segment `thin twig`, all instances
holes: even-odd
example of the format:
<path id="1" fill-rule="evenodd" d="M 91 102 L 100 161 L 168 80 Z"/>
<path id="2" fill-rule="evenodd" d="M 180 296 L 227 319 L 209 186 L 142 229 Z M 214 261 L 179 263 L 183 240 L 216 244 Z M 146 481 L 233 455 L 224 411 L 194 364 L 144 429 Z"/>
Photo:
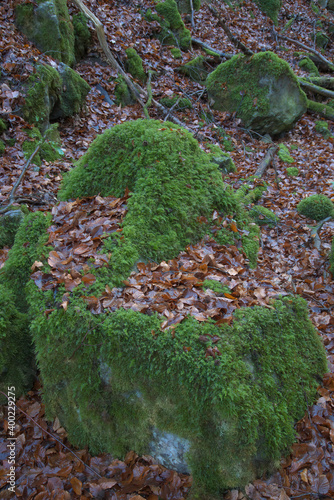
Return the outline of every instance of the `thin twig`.
<path id="1" fill-rule="evenodd" d="M 320 52 L 306 45 L 299 41 L 286 36 L 283 36 L 278 33 L 276 33 L 278 37 L 282 39 L 290 42 L 294 44 L 299 46 L 305 50 L 311 52 L 317 56 L 320 60 L 331 68 L 334 68 L 333 63 L 322 55 Z"/>
<path id="2" fill-rule="evenodd" d="M 26 163 L 18 179 L 14 185 L 10 194 L 9 198 L 9 202 L 6 207 L 1 208 L 0 210 L 0 214 L 5 213 L 8 208 L 14 203 L 14 196 L 27 171 L 27 170 L 36 154 L 37 154 L 41 146 L 41 144 L 39 144 L 29 158 Z"/>
<path id="3" fill-rule="evenodd" d="M 44 432 L 54 439 L 62 446 L 72 454 L 87 468 L 97 476 L 101 478 L 103 477 L 99 474 L 93 469 L 88 465 L 77 455 L 68 447 L 51 433 L 46 430 L 40 425 L 30 416 L 27 413 L 14 403 L 13 403 L 16 408 L 21 412 Z M 9 398 L 4 392 L 0 391 L 0 394 L 4 395 L 9 401 Z"/>

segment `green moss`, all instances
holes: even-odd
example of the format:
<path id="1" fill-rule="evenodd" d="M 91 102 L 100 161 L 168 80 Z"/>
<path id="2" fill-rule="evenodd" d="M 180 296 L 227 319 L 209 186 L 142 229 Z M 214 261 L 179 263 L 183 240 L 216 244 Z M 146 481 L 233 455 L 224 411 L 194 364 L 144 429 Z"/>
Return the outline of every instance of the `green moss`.
<path id="1" fill-rule="evenodd" d="M 31 283 L 30 290 L 32 328 L 44 391 L 48 419 L 57 415 L 69 433 L 70 442 L 80 447 L 88 445 L 93 453 L 108 452 L 121 458 L 131 449 L 139 453 L 148 453 L 152 426 L 188 439 L 191 445 L 187 458 L 194 480 L 194 493 L 220 498 L 224 489 L 243 486 L 255 477 L 278 465 L 281 455 L 287 452 L 295 439 L 294 422 L 303 416 L 307 404 L 314 400 L 319 379 L 327 369 L 325 352 L 320 340 L 307 316 L 307 308 L 304 299 L 288 297 L 273 303 L 273 309 L 257 307 L 237 310 L 232 326 L 218 327 L 211 323 L 200 323 L 188 317 L 173 332 L 160 330 L 161 318 L 123 309 L 107 315 L 90 315 L 79 299 L 73 300 L 66 311 L 56 309 L 46 317 L 42 311 L 53 303 L 52 293 L 38 291 Z M 216 359 L 206 355 L 208 347 L 220 349 Z"/>
<path id="2" fill-rule="evenodd" d="M 288 63 L 271 51 L 257 53 L 250 57 L 242 54 L 235 55 L 228 61 L 221 64 L 207 77 L 206 84 L 209 96 L 210 105 L 219 110 L 232 112 L 236 112 L 246 126 L 263 133 L 268 132 L 275 135 L 292 127 L 291 118 L 295 114 L 296 120 L 307 104 L 305 93 L 301 91 L 298 81 Z M 284 106 L 290 99 L 291 105 L 284 120 L 281 112 L 278 120 L 273 114 L 273 90 L 276 86 L 281 87 L 280 79 L 285 84 L 289 81 L 283 100 Z M 293 108 L 295 113 L 290 115 Z"/>
<path id="3" fill-rule="evenodd" d="M 264 13 L 267 14 L 270 19 L 277 25 L 278 23 L 278 16 L 281 6 L 281 1 L 279 0 L 253 0 Z"/>
<path id="4" fill-rule="evenodd" d="M 257 265 L 257 260 L 259 248 L 260 238 L 260 229 L 257 224 L 253 224 L 249 224 L 245 227 L 247 227 L 246 233 L 243 233 L 241 239 L 242 247 L 249 261 L 250 268 L 255 268 Z"/>
<path id="5" fill-rule="evenodd" d="M 50 117 L 52 120 L 62 117 L 68 117 L 80 112 L 85 102 L 86 97 L 90 90 L 90 87 L 86 81 L 75 71 L 65 64 L 59 63 L 58 69 L 61 79 L 62 86 L 61 89 L 62 90 L 59 96 L 59 104 L 53 108 Z"/>
<path id="6" fill-rule="evenodd" d="M 332 121 L 334 121 L 334 111 L 332 107 L 323 103 L 318 102 L 310 100 L 307 100 L 307 109 L 313 113 L 316 113 L 323 117 Z"/>
<path id="7" fill-rule="evenodd" d="M 287 175 L 292 176 L 294 177 L 299 175 L 299 168 L 295 167 L 289 167 L 286 169 Z"/>
<path id="8" fill-rule="evenodd" d="M 236 167 L 232 159 L 228 154 L 229 153 L 224 152 L 216 145 L 209 145 L 209 147 L 211 151 L 211 161 L 218 165 L 219 169 L 225 174 L 233 172 L 236 172 Z"/>
<path id="9" fill-rule="evenodd" d="M 38 65 L 34 73 L 28 79 L 26 87 L 25 103 L 23 107 L 23 118 L 29 123 L 35 124 L 37 126 L 41 129 L 45 129 L 48 125 L 49 121 L 49 115 L 55 102 L 58 100 L 61 90 L 61 79 L 59 73 L 53 67 L 46 65 Z"/>
<path id="10" fill-rule="evenodd" d="M 4 133 L 7 129 L 7 124 L 4 120 L 0 118 L 0 135 Z"/>
<path id="11" fill-rule="evenodd" d="M 282 161 L 288 163 L 294 163 L 295 160 L 294 159 L 290 154 L 288 147 L 284 144 L 282 142 L 279 146 L 278 156 L 281 160 Z"/>
<path id="12" fill-rule="evenodd" d="M 237 238 L 234 232 L 226 228 L 222 227 L 220 230 L 215 233 L 214 239 L 221 245 L 226 245 L 226 246 L 235 244 Z"/>
<path id="13" fill-rule="evenodd" d="M 330 271 L 333 277 L 334 277 L 334 236 L 333 238 L 331 248 L 331 250 L 329 255 Z"/>
<path id="14" fill-rule="evenodd" d="M 204 83 L 207 77 L 209 72 L 205 64 L 205 57 L 201 55 L 181 66 L 179 66 L 176 70 L 197 82 Z"/>
<path id="15" fill-rule="evenodd" d="M 298 62 L 298 66 L 304 71 L 305 71 L 311 75 L 314 76 L 319 76 L 319 72 L 318 69 L 312 60 L 308 57 L 305 57 Z"/>
<path id="16" fill-rule="evenodd" d="M 231 291 L 228 286 L 224 285 L 222 285 L 219 281 L 213 280 L 205 280 L 202 285 L 202 288 L 205 290 L 209 289 L 211 290 L 217 294 L 223 294 L 228 293 L 230 295 Z"/>
<path id="17" fill-rule="evenodd" d="M 227 213 L 235 211 L 239 205 L 236 201 L 231 190 L 223 182 L 217 166 L 210 162 L 210 157 L 203 152 L 191 134 L 182 128 L 171 123 L 152 120 L 137 120 L 115 126 L 94 140 L 88 151 L 79 161 L 77 167 L 65 177 L 59 196 L 63 200 L 97 194 L 122 196 L 127 186 L 132 193 L 128 203 L 129 210 L 123 222 L 124 244 L 119 245 L 119 253 L 114 250 L 113 255 L 123 259 L 127 252 L 133 255 L 160 261 L 175 256 L 189 244 L 201 238 L 207 230 L 207 225 L 197 222 L 202 215 L 209 220 L 214 209 Z"/>
<path id="18" fill-rule="evenodd" d="M 72 22 L 74 30 L 75 44 L 74 48 L 75 50 L 75 54 L 76 60 L 82 59 L 87 52 L 91 42 L 91 34 L 87 25 L 87 20 L 83 13 L 74 14 Z"/>
<path id="19" fill-rule="evenodd" d="M 0 216 L 0 249 L 4 247 L 10 247 L 13 245 L 16 233 L 22 221 L 23 215 L 22 211 L 19 209 L 13 209 L 11 206 L 4 214 Z"/>
<path id="20" fill-rule="evenodd" d="M 317 47 L 319 47 L 325 49 L 327 46 L 329 42 L 329 39 L 326 33 L 318 31 L 315 36 L 315 40 Z"/>
<path id="21" fill-rule="evenodd" d="M 273 227 L 277 226 L 279 221 L 279 217 L 275 215 L 272 211 L 262 206 L 258 205 L 256 205 L 250 210 L 249 214 L 250 216 L 259 226 L 266 225 Z"/>
<path id="22" fill-rule="evenodd" d="M 297 210 L 300 214 L 317 221 L 320 221 L 330 216 L 334 217 L 334 205 L 332 201 L 325 195 L 320 194 L 318 195 L 313 195 L 303 199 L 297 206 Z"/>
<path id="23" fill-rule="evenodd" d="M 329 129 L 329 125 L 326 121 L 322 120 L 320 121 L 316 121 L 315 126 L 315 128 L 316 132 L 320 133 L 325 139 L 330 139 L 328 138 L 333 137 L 333 135 Z"/>
<path id="24" fill-rule="evenodd" d="M 122 76 L 120 76 L 116 79 L 115 96 L 117 105 L 121 105 L 123 107 L 134 104 L 136 102 L 129 89 L 126 83 L 126 82 Z"/>
<path id="25" fill-rule="evenodd" d="M 191 9 L 190 0 L 176 0 L 177 6 L 180 13 L 189 14 L 191 14 Z M 198 11 L 200 8 L 201 4 L 201 0 L 193 0 L 192 4 L 193 8 L 193 10 Z"/>
<path id="26" fill-rule="evenodd" d="M 144 70 L 142 60 L 134 48 L 129 48 L 125 50 L 127 58 L 125 65 L 126 63 L 126 69 L 133 77 L 133 78 L 137 79 L 142 82 L 145 83 L 147 79 L 147 76 Z"/>
<path id="27" fill-rule="evenodd" d="M 175 0 L 164 0 L 166 1 L 161 1 L 156 4 L 156 10 L 159 15 L 155 15 L 148 12 L 145 17 L 149 20 L 154 20 L 158 21 L 162 29 L 158 36 L 158 37 L 163 44 L 171 45 L 175 45 L 182 50 L 186 50 L 190 47 L 191 41 L 191 35 L 190 30 L 186 29 L 179 12 Z"/>
<path id="28" fill-rule="evenodd" d="M 32 4 L 21 4 L 16 6 L 16 25 L 42 52 L 71 66 L 75 63 L 74 48 L 74 31 L 70 19 L 66 0 L 50 0 L 37 3 L 37 8 Z"/>
<path id="29" fill-rule="evenodd" d="M 41 160 L 43 159 L 46 161 L 51 162 L 56 160 L 60 158 L 61 154 L 59 152 L 61 143 L 60 142 L 60 137 L 59 132 L 55 129 L 52 134 L 52 137 L 50 137 L 51 142 L 43 142 L 41 133 L 35 126 L 31 129 L 24 129 L 28 136 L 32 140 L 27 140 L 22 143 L 22 150 L 24 151 L 26 159 L 28 159 L 34 151 L 38 144 L 38 143 L 42 143 L 39 152 L 35 156 L 32 162 L 38 166 L 42 165 L 41 164 Z"/>
<path id="30" fill-rule="evenodd" d="M 181 111 L 187 109 L 192 109 L 192 105 L 191 101 L 187 98 L 182 98 L 178 95 L 176 95 L 172 97 L 166 97 L 159 100 L 160 104 L 161 104 L 168 108 L 173 108 L 171 107 L 175 106 L 173 109 L 176 111 Z"/>
<path id="31" fill-rule="evenodd" d="M 174 59 L 182 59 L 182 54 L 180 49 L 178 48 L 174 48 L 170 49 L 170 51 Z"/>
<path id="32" fill-rule="evenodd" d="M 265 182 L 261 185 L 253 186 L 250 180 L 249 180 L 236 191 L 236 198 L 245 205 L 258 202 L 261 198 L 263 194 L 267 189 L 267 185 Z"/>
<path id="33" fill-rule="evenodd" d="M 0 155 L 4 155 L 2 154 L 4 153 L 6 148 L 6 143 L 5 145 L 4 141 L 0 140 Z"/>

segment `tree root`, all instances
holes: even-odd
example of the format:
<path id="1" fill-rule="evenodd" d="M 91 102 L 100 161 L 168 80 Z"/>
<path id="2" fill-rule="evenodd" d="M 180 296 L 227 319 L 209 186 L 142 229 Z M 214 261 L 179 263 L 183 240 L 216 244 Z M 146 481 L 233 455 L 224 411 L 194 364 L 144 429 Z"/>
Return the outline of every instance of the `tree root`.
<path id="1" fill-rule="evenodd" d="M 316 102 L 308 99 L 307 104 L 307 110 L 312 113 L 315 113 L 329 120 L 334 121 L 334 109 L 331 107 L 322 103 Z"/>

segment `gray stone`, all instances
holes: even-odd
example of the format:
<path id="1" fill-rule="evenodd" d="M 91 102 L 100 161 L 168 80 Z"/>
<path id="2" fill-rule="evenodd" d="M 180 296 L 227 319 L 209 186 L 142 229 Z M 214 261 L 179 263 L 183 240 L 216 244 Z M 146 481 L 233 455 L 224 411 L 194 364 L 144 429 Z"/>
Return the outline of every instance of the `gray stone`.
<path id="1" fill-rule="evenodd" d="M 187 440 L 174 434 L 165 432 L 154 428 L 152 432 L 152 440 L 149 445 L 149 454 L 155 458 L 160 464 L 167 468 L 172 469 L 180 473 L 191 473 L 187 463 L 186 454 L 190 449 L 190 442 Z"/>

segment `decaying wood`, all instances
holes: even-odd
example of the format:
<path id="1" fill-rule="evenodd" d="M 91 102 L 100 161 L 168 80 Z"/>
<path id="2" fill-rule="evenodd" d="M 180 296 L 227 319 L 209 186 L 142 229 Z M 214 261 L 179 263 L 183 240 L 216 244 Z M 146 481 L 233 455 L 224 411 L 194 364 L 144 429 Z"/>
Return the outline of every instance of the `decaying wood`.
<path id="1" fill-rule="evenodd" d="M 265 156 L 260 163 L 255 173 L 255 176 L 261 178 L 268 167 L 269 167 L 273 160 L 274 156 L 279 148 L 277 145 L 275 145 L 270 147 L 267 151 Z"/>
<path id="2" fill-rule="evenodd" d="M 333 70 L 334 66 L 332 62 L 324 57 L 320 52 L 311 47 L 310 47 L 299 41 L 286 36 L 283 36 L 278 33 L 275 32 L 278 37 L 282 39 L 290 42 L 302 48 L 307 51 L 312 53 L 317 56 L 317 58 Z"/>
<path id="3" fill-rule="evenodd" d="M 0 214 L 5 213 L 10 206 L 15 202 L 15 194 L 19 186 L 23 180 L 28 169 L 33 159 L 38 152 L 41 146 L 41 142 L 35 149 L 27 161 L 19 177 L 13 187 L 10 194 L 8 204 L 0 209 Z"/>
<path id="4" fill-rule="evenodd" d="M 327 105 L 317 102 L 308 99 L 307 104 L 307 110 L 312 113 L 315 113 L 322 117 L 332 121 L 334 121 L 334 109 L 331 107 Z"/>
<path id="5" fill-rule="evenodd" d="M 308 81 L 315 85 L 322 87 L 329 90 L 333 90 L 334 92 L 334 79 L 333 77 L 325 76 L 322 76 L 318 77 L 306 77 L 304 80 Z"/>
<path id="6" fill-rule="evenodd" d="M 329 90 L 322 87 L 306 81 L 302 78 L 298 78 L 300 85 L 304 88 L 317 94 L 322 95 L 329 98 L 334 98 L 334 91 Z"/>
<path id="7" fill-rule="evenodd" d="M 218 57 L 223 58 L 229 59 L 233 57 L 233 54 L 228 54 L 224 52 L 219 51 L 213 48 L 207 44 L 200 40 L 196 38 L 192 38 L 191 41 L 193 44 L 197 44 L 198 45 L 204 49 L 206 49 L 216 54 L 217 54 Z"/>
<path id="8" fill-rule="evenodd" d="M 321 240 L 319 234 L 319 233 L 321 230 L 323 225 L 331 220 L 332 220 L 332 216 L 328 217 L 319 222 L 316 226 L 311 228 L 311 236 L 313 239 L 315 248 L 319 251 L 321 251 Z"/>

